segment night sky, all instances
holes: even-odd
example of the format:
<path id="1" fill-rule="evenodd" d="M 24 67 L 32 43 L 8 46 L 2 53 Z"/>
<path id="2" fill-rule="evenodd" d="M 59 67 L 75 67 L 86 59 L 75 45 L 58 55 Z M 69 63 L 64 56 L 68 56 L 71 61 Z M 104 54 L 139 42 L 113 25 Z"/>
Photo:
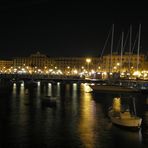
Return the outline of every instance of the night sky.
<path id="1" fill-rule="evenodd" d="M 100 56 L 101 53 L 109 32 L 113 23 L 115 24 L 115 31 L 114 50 L 116 50 L 118 41 L 121 35 L 122 30 L 126 34 L 128 31 L 131 23 L 133 27 L 133 43 L 138 30 L 139 24 L 142 23 L 141 44 L 141 52 L 147 52 L 148 46 L 148 10 L 145 3 L 139 2 L 131 2 L 133 3 L 119 1 L 115 3 L 116 2 L 92 3 L 78 3 L 75 1 L 67 2 L 61 1 L 63 2 L 55 1 L 54 3 L 47 0 L 32 0 L 28 1 L 14 1 L 12 2 L 6 1 L 0 4 L 0 59 L 7 59 L 19 56 L 27 56 L 38 51 L 49 56 Z M 106 52 L 111 49 L 107 46 Z"/>

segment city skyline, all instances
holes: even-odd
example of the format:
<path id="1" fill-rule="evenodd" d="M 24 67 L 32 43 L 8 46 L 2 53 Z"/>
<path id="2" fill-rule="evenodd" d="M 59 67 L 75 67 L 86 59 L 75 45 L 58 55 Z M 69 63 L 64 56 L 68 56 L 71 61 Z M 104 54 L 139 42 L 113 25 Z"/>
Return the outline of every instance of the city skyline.
<path id="1" fill-rule="evenodd" d="M 91 3 L 80 4 L 74 3 L 64 3 L 57 2 L 57 4 L 50 3 L 48 0 L 39 1 L 23 2 L 6 2 L 0 6 L 0 16 L 1 20 L 0 29 L 0 38 L 1 42 L 0 46 L 1 52 L 0 58 L 6 58 L 23 55 L 26 56 L 37 51 L 48 54 L 50 56 L 100 56 L 107 37 L 109 31 L 113 23 L 115 24 L 115 35 L 114 48 L 116 48 L 119 36 L 123 30 L 127 34 L 130 24 L 133 26 L 133 43 L 134 41 L 134 37 L 138 30 L 139 24 L 142 24 L 141 43 L 141 52 L 146 52 L 148 45 L 146 40 L 148 35 L 147 23 L 147 11 L 145 8 L 145 4 L 136 2 L 135 3 L 117 2 L 119 3 L 112 2 L 114 3 L 101 3 L 96 5 Z"/>

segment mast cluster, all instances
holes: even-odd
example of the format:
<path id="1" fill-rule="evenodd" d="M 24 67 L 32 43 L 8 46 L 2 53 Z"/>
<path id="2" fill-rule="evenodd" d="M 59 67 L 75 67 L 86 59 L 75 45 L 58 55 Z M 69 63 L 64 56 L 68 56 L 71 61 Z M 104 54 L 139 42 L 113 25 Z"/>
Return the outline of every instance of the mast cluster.
<path id="1" fill-rule="evenodd" d="M 120 59 L 120 71 L 121 71 L 123 63 L 122 60 L 124 59 L 122 59 L 124 51 L 125 45 L 127 41 L 129 35 L 129 50 L 128 52 L 129 56 L 128 63 L 129 65 L 128 68 L 129 66 L 128 70 L 130 73 L 131 61 L 131 56 L 135 47 L 135 45 L 138 38 L 137 47 L 138 45 L 137 50 L 137 65 L 136 69 L 138 72 L 139 68 L 139 59 L 140 47 L 141 29 L 141 25 L 140 23 L 139 28 L 135 41 L 132 48 L 132 25 L 130 25 L 130 28 L 125 40 L 124 39 L 124 32 L 122 32 L 121 36 L 121 40 L 120 55 L 121 56 Z M 109 32 L 107 39 L 105 43 L 105 45 L 102 51 L 101 56 L 102 58 L 103 54 L 103 53 L 108 41 L 109 41 L 109 37 L 111 34 L 111 42 L 110 46 L 111 44 L 110 51 L 110 58 L 109 69 L 109 73 L 112 73 L 113 63 L 112 59 L 114 46 L 114 34 L 115 30 L 114 23 L 112 26 L 111 33 Z"/>

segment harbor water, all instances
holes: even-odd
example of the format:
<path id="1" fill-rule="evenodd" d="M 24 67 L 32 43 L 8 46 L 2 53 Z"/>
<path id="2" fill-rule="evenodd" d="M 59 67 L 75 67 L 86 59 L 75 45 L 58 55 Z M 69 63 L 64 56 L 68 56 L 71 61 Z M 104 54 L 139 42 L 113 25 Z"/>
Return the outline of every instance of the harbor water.
<path id="1" fill-rule="evenodd" d="M 66 83 L 64 84 L 58 83 L 50 84 L 52 83 L 42 84 L 38 81 L 37 86 L 30 86 L 23 84 L 14 84 L 8 88 L 0 88 L 0 148 L 70 148 L 126 148 L 130 147 L 139 148 L 148 148 L 148 96 L 145 94 L 140 94 L 136 93 L 131 94 L 127 94 L 113 93 L 115 94 L 107 93 L 89 93 L 85 91 L 85 85 L 81 83 L 81 84 L 72 83 L 70 84 Z M 112 105 L 113 97 L 121 97 L 121 101 L 123 106 L 128 107 L 132 110 L 132 101 L 128 98 L 135 98 L 136 114 L 142 118 L 142 125 L 139 131 L 130 131 L 113 125 L 108 117 L 108 108 Z M 42 102 L 46 98 L 54 98 L 55 104 L 42 105 Z"/>

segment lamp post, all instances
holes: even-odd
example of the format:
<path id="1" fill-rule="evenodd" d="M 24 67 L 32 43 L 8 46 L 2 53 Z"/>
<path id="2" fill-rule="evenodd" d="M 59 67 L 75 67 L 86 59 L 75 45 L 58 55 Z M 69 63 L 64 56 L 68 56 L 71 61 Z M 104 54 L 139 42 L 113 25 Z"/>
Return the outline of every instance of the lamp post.
<path id="1" fill-rule="evenodd" d="M 89 59 L 88 57 L 86 60 L 88 67 L 88 74 L 89 72 L 89 65 L 91 61 L 90 57 Z"/>
<path id="2" fill-rule="evenodd" d="M 117 70 L 117 72 L 120 72 L 121 68 L 120 70 L 120 63 L 118 63 L 116 64 Z"/>

